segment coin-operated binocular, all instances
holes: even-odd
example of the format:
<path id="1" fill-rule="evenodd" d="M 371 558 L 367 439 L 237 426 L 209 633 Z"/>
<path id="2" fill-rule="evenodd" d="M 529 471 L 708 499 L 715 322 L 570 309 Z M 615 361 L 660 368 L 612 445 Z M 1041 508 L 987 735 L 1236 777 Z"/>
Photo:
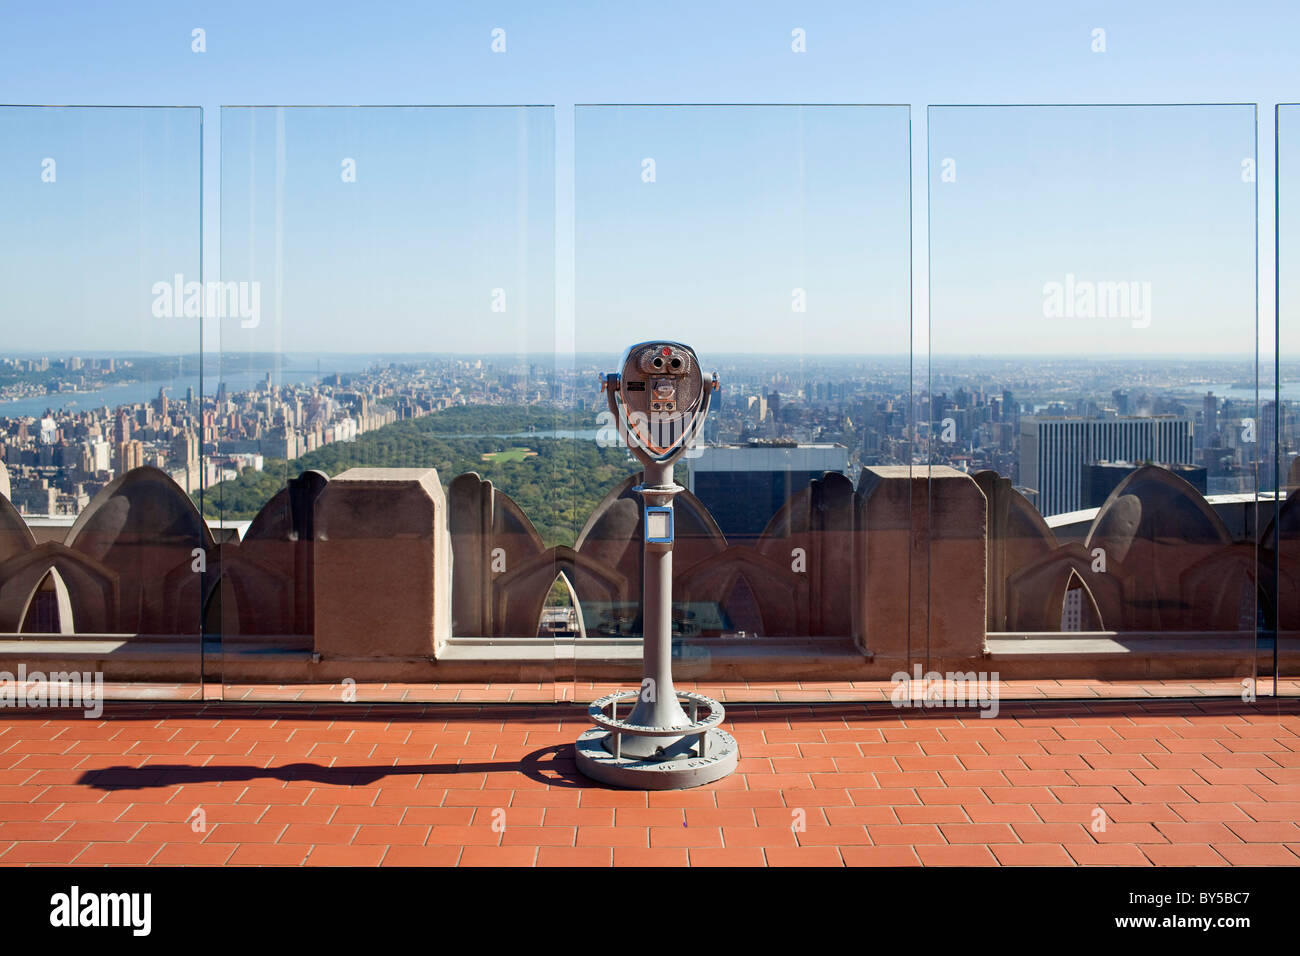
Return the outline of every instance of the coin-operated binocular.
<path id="1" fill-rule="evenodd" d="M 673 464 L 686 452 L 702 428 L 708 409 L 711 394 L 719 385 L 716 373 L 705 377 L 693 349 L 675 342 L 649 342 L 631 347 L 624 355 L 621 371 L 604 376 L 603 384 L 614 419 L 625 442 L 647 468 Z"/>
<path id="2" fill-rule="evenodd" d="M 587 776 L 614 785 L 644 789 L 681 789 L 721 779 L 735 769 L 739 755 L 735 739 L 718 727 L 725 715 L 721 704 L 701 694 L 674 690 L 671 671 L 672 553 L 675 537 L 673 499 L 682 489 L 673 482 L 673 464 L 686 453 L 702 430 L 712 392 L 719 387 L 717 374 L 704 375 L 692 348 L 672 341 L 651 341 L 632 346 L 624 355 L 620 372 L 604 375 L 601 381 L 620 436 L 644 466 L 642 483 L 636 487 L 643 501 L 643 679 L 639 690 L 614 693 L 591 703 L 588 714 L 598 726 L 580 736 L 576 748 L 578 768 Z M 619 703 L 635 699 L 629 715 L 618 718 Z"/>

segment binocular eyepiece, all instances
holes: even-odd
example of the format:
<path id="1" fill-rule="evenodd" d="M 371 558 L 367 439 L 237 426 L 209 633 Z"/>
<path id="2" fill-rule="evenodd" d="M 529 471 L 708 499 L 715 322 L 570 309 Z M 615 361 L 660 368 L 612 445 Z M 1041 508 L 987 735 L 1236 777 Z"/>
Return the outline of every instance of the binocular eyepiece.
<path id="1" fill-rule="evenodd" d="M 699 432 L 708 408 L 710 392 L 719 386 L 716 373 L 705 379 L 693 349 L 683 344 L 669 341 L 650 341 L 631 346 L 624 354 L 620 372 L 603 377 L 610 407 L 625 441 L 639 458 L 661 464 L 673 462 L 684 453 Z"/>
<path id="2" fill-rule="evenodd" d="M 687 347 L 671 343 L 650 343 L 635 347 L 635 360 L 642 372 L 649 375 L 687 376 L 698 367 L 692 351 Z"/>

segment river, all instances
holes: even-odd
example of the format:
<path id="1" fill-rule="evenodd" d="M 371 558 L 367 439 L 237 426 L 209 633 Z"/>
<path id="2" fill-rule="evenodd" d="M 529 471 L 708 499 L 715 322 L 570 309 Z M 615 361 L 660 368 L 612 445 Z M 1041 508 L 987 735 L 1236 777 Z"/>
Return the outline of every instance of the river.
<path id="1" fill-rule="evenodd" d="M 112 408 L 151 401 L 157 397 L 160 388 L 167 387 L 169 400 L 184 400 L 187 389 L 192 388 L 199 394 L 199 378 L 196 374 L 111 385 L 92 392 L 63 392 L 0 402 L 0 417 L 14 418 L 27 416 L 40 417 L 48 410 L 78 412 L 105 406 Z M 219 384 L 224 382 L 230 393 L 248 391 L 265 380 L 266 372 L 242 370 L 222 374 L 219 379 L 214 375 L 204 376 L 204 389 L 207 396 L 214 396 Z M 282 371 L 274 380 L 281 385 L 308 383 L 318 381 L 316 370 Z"/>

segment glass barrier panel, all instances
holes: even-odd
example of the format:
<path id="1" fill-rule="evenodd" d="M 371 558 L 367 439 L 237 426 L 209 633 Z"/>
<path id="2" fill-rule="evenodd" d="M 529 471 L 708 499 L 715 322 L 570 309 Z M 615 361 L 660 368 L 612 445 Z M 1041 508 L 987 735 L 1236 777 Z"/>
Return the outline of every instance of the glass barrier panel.
<path id="1" fill-rule="evenodd" d="M 649 609 L 642 584 L 650 566 L 663 578 L 661 495 L 643 496 L 647 464 L 629 452 L 619 422 L 655 457 L 692 428 L 704 394 L 710 399 L 695 442 L 673 466 L 670 629 L 675 686 L 731 701 L 877 697 L 894 655 L 906 656 L 908 563 L 889 567 L 888 542 L 908 541 L 911 499 L 905 494 L 910 470 L 910 116 L 903 106 L 578 106 L 576 110 L 575 401 L 599 423 L 594 439 L 582 447 L 574 506 L 582 523 L 572 558 L 583 631 L 575 655 L 575 695 L 582 700 L 639 684 Z M 602 391 L 600 374 L 622 372 L 616 391 Z M 627 353 L 642 342 L 658 348 Z"/>
<path id="2" fill-rule="evenodd" d="M 227 696 L 333 700 L 552 700 L 557 619 L 550 609 L 556 550 L 573 537 L 570 515 L 553 492 L 562 466 L 567 418 L 554 359 L 554 131 L 550 107 L 260 107 L 222 109 L 222 294 L 220 365 L 212 411 L 215 478 L 208 505 L 230 536 L 221 563 L 220 617 Z"/>
<path id="3" fill-rule="evenodd" d="M 1255 678 L 1257 629 L 1264 626 L 1269 593 L 1257 560 L 1257 471 L 1267 447 L 1269 405 L 1261 406 L 1257 389 L 1255 110 L 1251 105 L 1180 106 L 932 107 L 929 112 L 930 283 L 929 378 L 925 417 L 930 429 L 928 670 L 945 675 L 986 654 L 979 669 L 1000 673 L 1004 692 L 1069 696 L 1242 694 Z"/>
<path id="4" fill-rule="evenodd" d="M 0 192 L 6 212 L 0 231 L 0 299 L 4 304 L 4 346 L 0 353 L 0 641 L 5 646 L 0 671 L 26 674 L 50 699 L 94 709 L 93 696 L 147 690 L 154 696 L 188 699 L 202 695 L 201 608 L 216 539 L 200 517 L 200 313 L 184 308 L 183 289 L 201 282 L 201 109 L 188 107 L 118 108 L 0 106 Z"/>
<path id="5" fill-rule="evenodd" d="M 1277 617 L 1267 622 L 1276 637 L 1269 654 L 1261 658 L 1261 692 L 1285 693 L 1287 675 L 1294 679 L 1300 643 L 1300 510 L 1295 496 L 1300 483 L 1300 408 L 1300 301 L 1300 104 L 1280 104 L 1275 111 L 1276 151 L 1276 343 L 1269 399 L 1263 419 L 1262 441 L 1276 444 L 1270 463 L 1276 467 L 1276 477 L 1264 490 L 1278 492 L 1260 523 L 1269 522 L 1262 544 L 1262 558 L 1267 557 L 1271 580 L 1267 582 L 1276 597 Z M 1279 411 L 1274 415 L 1266 413 L 1270 404 Z"/>

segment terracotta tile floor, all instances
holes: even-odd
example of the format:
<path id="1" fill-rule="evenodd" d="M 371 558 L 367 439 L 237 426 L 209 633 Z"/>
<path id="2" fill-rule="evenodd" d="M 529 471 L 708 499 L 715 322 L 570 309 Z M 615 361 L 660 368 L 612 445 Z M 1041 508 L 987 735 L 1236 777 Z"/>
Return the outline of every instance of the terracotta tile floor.
<path id="1" fill-rule="evenodd" d="M 982 719 L 976 711 L 897 710 L 887 704 L 745 705 L 729 708 L 727 725 L 741 743 L 739 772 L 716 785 L 689 791 L 644 793 L 606 789 L 575 776 L 570 744 L 587 723 L 581 709 L 566 705 L 323 705 L 111 703 L 98 721 L 67 711 L 0 710 L 0 864 L 631 865 L 1076 865 L 1300 864 L 1300 699 L 1261 699 L 1251 706 L 1234 700 L 1050 701 L 1003 703 L 998 718 Z"/>

